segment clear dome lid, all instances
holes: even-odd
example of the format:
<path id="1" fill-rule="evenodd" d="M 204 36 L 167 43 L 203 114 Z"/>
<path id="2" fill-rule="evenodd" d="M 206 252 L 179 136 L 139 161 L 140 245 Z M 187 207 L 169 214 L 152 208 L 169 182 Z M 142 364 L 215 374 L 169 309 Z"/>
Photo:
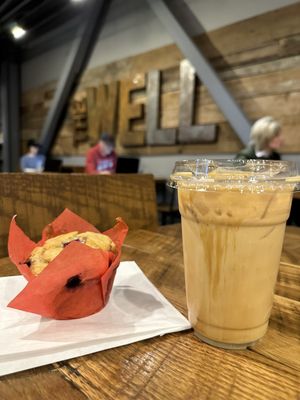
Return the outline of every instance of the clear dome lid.
<path id="1" fill-rule="evenodd" d="M 266 189 L 296 191 L 300 189 L 300 176 L 299 167 L 296 162 L 288 161 L 258 160 L 221 160 L 196 159 L 194 160 L 177 161 L 169 180 L 169 186 L 177 188 L 182 187 L 186 189 L 199 190 L 218 190 L 219 186 L 235 189 L 246 190 L 265 191 Z"/>

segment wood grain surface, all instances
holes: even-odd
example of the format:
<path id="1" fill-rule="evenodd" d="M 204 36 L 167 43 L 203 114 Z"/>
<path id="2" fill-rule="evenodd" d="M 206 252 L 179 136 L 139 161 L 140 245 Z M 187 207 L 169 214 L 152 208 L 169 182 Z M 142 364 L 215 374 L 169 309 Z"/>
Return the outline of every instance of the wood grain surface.
<path id="1" fill-rule="evenodd" d="M 0 257 L 7 256 L 7 235 L 11 219 L 15 214 L 19 215 L 17 221 L 20 226 L 32 240 L 36 241 L 40 239 L 42 229 L 62 212 L 64 208 L 68 208 L 95 225 L 99 230 L 104 230 L 113 226 L 116 217 L 122 216 L 128 224 L 130 229 L 144 228 L 149 229 L 155 229 L 157 225 L 156 195 L 154 181 L 152 175 L 132 174 L 98 175 L 76 174 L 38 174 L 4 173 L 0 175 L 1 196 L 0 201 Z"/>
<path id="2" fill-rule="evenodd" d="M 1 399 L 14 400 L 19 397 L 26 400 L 61 398 L 67 399 L 106 399 L 110 400 L 121 399 L 168 399 L 265 400 L 300 400 L 300 303 L 293 293 L 299 291 L 300 281 L 300 271 L 299 266 L 282 261 L 279 277 L 269 329 L 265 337 L 251 348 L 243 351 L 228 351 L 209 346 L 196 339 L 191 331 L 176 333 L 89 355 L 57 363 L 53 365 L 13 374 L 0 378 L 0 389 Z M 123 250 L 122 260 L 135 260 L 147 276 L 171 302 L 178 309 L 186 316 L 186 311 L 180 224 L 160 228 L 155 232 L 143 230 L 132 230 L 127 237 Z M 299 239 L 300 229 L 287 227 L 282 259 L 300 259 Z M 5 276 L 17 272 L 6 257 L 0 260 L 0 275 Z M 283 282 L 287 289 L 286 293 L 280 293 Z"/>

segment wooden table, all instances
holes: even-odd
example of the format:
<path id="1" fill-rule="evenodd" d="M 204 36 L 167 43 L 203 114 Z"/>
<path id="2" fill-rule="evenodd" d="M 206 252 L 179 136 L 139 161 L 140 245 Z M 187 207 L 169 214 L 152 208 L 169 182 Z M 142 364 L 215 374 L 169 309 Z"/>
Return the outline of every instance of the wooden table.
<path id="1" fill-rule="evenodd" d="M 176 333 L 89 355 L 10 375 L 0 378 L 0 398 L 4 400 L 27 399 L 70 399 L 74 400 L 93 399 L 168 399 L 242 399 L 257 400 L 300 399 L 300 266 L 300 228 L 287 227 L 283 255 L 269 330 L 265 337 L 251 349 L 240 351 L 228 351 L 209 346 L 196 339 L 191 331 Z M 174 305 L 179 310 L 186 315 L 186 311 L 180 225 L 161 227 L 158 232 L 139 230 L 130 232 L 123 250 L 123 260 L 135 260 L 149 278 Z M 1 276 L 16 274 L 16 270 L 6 257 L 0 261 Z"/>

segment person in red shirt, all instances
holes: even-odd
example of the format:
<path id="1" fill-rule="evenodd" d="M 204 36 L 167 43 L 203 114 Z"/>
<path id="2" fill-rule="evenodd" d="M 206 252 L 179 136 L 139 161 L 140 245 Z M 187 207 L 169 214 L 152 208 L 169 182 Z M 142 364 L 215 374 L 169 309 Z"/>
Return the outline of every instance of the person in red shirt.
<path id="1" fill-rule="evenodd" d="M 85 171 L 90 174 L 110 174 L 116 172 L 116 163 L 117 159 L 116 154 L 114 150 L 114 140 L 111 136 L 106 133 L 102 133 L 100 137 L 99 142 L 87 152 L 86 158 L 86 162 Z"/>

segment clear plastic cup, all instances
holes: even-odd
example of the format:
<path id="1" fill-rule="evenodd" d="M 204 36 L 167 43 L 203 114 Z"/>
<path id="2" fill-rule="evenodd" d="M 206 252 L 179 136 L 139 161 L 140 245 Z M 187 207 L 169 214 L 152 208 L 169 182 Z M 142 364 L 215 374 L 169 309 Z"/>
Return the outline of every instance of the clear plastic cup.
<path id="1" fill-rule="evenodd" d="M 258 160 L 200 160 L 177 162 L 170 178 L 170 186 L 177 188 L 182 225 L 186 291 L 189 319 L 197 336 L 205 342 L 222 348 L 237 349 L 246 348 L 262 337 L 266 332 L 273 302 L 273 295 L 279 267 L 286 222 L 290 212 L 293 191 L 299 190 L 299 171 L 294 162 Z"/>

